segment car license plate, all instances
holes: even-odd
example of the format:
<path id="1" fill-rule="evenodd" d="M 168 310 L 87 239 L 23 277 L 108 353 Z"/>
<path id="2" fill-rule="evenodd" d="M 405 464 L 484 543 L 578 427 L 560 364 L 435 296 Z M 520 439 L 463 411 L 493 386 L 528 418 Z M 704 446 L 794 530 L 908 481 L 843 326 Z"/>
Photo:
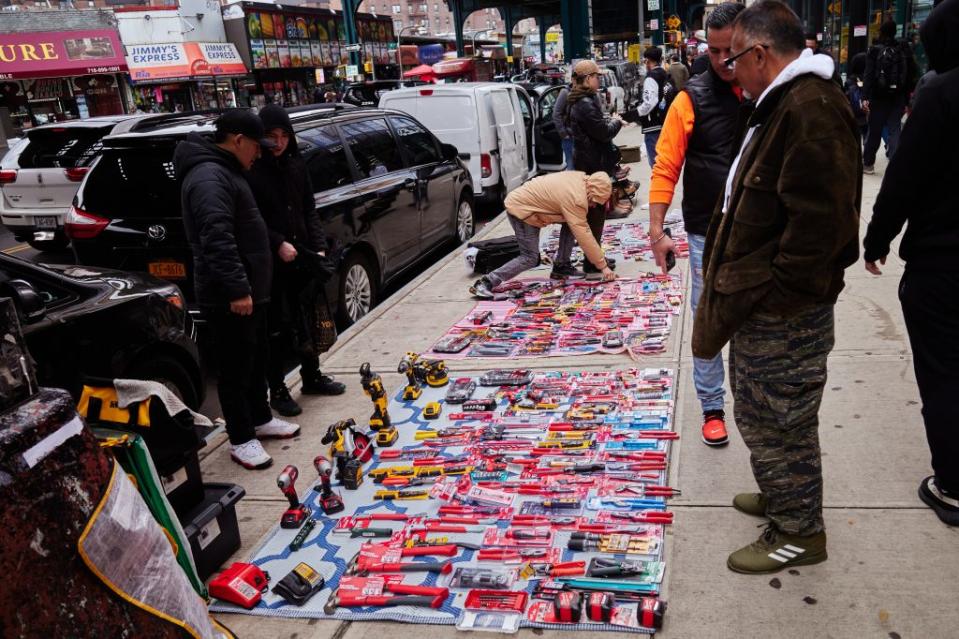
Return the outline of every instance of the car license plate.
<path id="1" fill-rule="evenodd" d="M 48 230 L 56 230 L 58 227 L 58 218 L 55 216 L 39 216 L 35 218 L 35 226 L 37 229 Z"/>
<path id="2" fill-rule="evenodd" d="M 149 275 L 163 279 L 175 280 L 178 279 L 186 279 L 186 268 L 185 263 L 173 261 L 149 262 L 148 267 Z"/>

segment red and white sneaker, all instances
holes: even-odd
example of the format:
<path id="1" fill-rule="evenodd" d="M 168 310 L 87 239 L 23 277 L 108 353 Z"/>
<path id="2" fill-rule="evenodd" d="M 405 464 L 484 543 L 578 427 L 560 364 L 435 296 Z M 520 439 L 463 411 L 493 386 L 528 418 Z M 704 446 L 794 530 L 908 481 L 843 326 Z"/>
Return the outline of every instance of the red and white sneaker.
<path id="1" fill-rule="evenodd" d="M 725 446 L 729 441 L 724 419 L 724 412 L 719 412 L 712 412 L 704 414 L 704 422 L 702 428 L 702 439 L 705 444 L 711 446 Z"/>
<path id="2" fill-rule="evenodd" d="M 260 441 L 256 439 L 253 439 L 241 445 L 231 445 L 231 457 L 235 462 L 248 469 L 264 469 L 269 467 L 273 461 L 269 454 L 264 450 Z"/>
<path id="3" fill-rule="evenodd" d="M 255 427 L 255 432 L 257 439 L 285 439 L 294 437 L 300 433 L 300 426 L 274 417 L 270 422 Z"/>

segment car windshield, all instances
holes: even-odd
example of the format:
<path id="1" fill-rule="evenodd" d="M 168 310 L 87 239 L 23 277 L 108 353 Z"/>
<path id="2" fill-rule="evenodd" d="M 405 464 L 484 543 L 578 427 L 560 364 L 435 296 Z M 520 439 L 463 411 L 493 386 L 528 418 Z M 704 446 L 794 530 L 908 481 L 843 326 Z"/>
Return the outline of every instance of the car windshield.
<path id="1" fill-rule="evenodd" d="M 91 213 L 108 218 L 152 218 L 179 217 L 180 208 L 179 195 L 172 158 L 173 145 L 164 145 L 159 147 L 128 149 L 107 149 L 100 157 L 87 177 L 82 190 L 82 208 Z"/>
<path id="2" fill-rule="evenodd" d="M 39 129 L 28 133 L 28 143 L 19 156 L 18 163 L 20 169 L 70 168 L 88 166 L 102 147 L 101 138 L 109 132 L 109 128 L 99 127 L 55 127 L 46 129 Z"/>

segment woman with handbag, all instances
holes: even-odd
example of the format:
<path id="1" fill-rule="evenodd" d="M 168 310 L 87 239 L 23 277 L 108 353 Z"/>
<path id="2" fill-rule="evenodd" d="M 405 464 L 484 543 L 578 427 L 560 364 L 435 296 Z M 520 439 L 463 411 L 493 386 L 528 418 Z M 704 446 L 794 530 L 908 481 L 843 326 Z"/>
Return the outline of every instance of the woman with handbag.
<path id="1" fill-rule="evenodd" d="M 302 394 L 337 395 L 345 392 L 345 386 L 320 373 L 319 354 L 335 339 L 325 297 L 323 284 L 330 272 L 325 255 L 327 245 L 323 226 L 315 207 L 314 193 L 305 162 L 299 154 L 289 115 L 279 105 L 266 105 L 259 114 L 269 137 L 277 146 L 265 152 L 254 164 L 247 176 L 259 209 L 267 225 L 274 262 L 274 274 L 269 312 L 270 354 L 268 372 L 271 407 L 283 416 L 296 416 L 303 411 L 290 394 L 284 380 L 288 359 L 295 353 L 301 365 Z"/>

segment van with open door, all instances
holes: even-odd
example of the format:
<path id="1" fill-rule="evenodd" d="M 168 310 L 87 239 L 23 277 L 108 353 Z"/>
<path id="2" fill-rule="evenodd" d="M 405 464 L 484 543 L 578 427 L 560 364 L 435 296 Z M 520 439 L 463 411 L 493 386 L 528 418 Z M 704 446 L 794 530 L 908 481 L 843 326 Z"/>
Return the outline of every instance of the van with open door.
<path id="1" fill-rule="evenodd" d="M 508 193 L 536 175 L 538 169 L 535 157 L 534 128 L 536 117 L 536 104 L 523 88 L 505 83 L 473 83 L 467 82 L 398 89 L 381 95 L 379 108 L 399 110 L 411 115 L 426 126 L 440 141 L 455 146 L 468 167 L 473 181 L 474 197 L 477 201 L 499 202 Z"/>

